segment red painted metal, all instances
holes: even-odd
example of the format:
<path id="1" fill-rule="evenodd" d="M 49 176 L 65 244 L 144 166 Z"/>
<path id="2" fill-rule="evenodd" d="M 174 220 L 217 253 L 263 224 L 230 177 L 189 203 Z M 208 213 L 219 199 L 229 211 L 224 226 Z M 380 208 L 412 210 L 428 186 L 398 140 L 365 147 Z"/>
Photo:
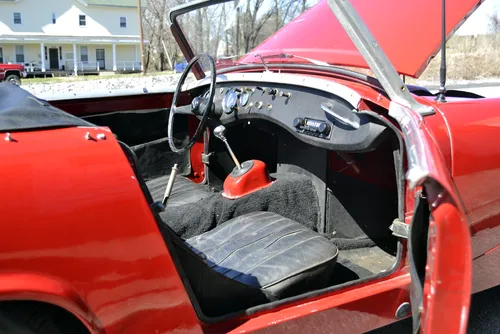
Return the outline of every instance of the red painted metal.
<path id="1" fill-rule="evenodd" d="M 185 290 L 135 176 L 120 147 L 108 128 L 67 128 L 61 129 L 12 133 L 13 141 L 0 140 L 0 174 L 4 176 L 0 198 L 2 217 L 2 232 L 0 236 L 0 300 L 13 299 L 29 299 L 35 296 L 37 300 L 56 303 L 81 318 L 94 333 L 149 333 L 178 331 L 181 327 L 186 334 L 200 332 L 199 324 Z M 104 140 L 86 140 L 85 135 L 88 131 L 93 139 L 101 132 L 108 137 Z"/>
<path id="2" fill-rule="evenodd" d="M 253 167 L 249 171 L 242 175 L 235 177 L 228 175 L 225 180 L 223 187 L 224 189 L 222 195 L 227 198 L 234 199 L 240 198 L 253 192 L 271 185 L 272 183 L 266 164 L 259 160 L 253 160 Z"/>
<path id="3" fill-rule="evenodd" d="M 424 186 L 432 214 L 429 230 L 429 239 L 423 300 L 423 308 L 421 317 L 422 331 L 430 333 L 466 333 L 471 291 L 472 269 L 472 258 L 470 228 L 461 202 L 458 193 L 439 149 L 431 136 L 429 131 L 417 113 L 412 112 L 408 121 L 418 126 L 418 137 L 425 150 L 417 158 L 422 161 L 427 160 L 428 178 Z M 409 146 L 418 145 L 414 141 Z"/>
<path id="4" fill-rule="evenodd" d="M 500 244 L 500 194 L 498 190 L 500 186 L 500 148 L 493 139 L 500 137 L 498 110 L 500 106 L 500 99 L 482 99 L 476 100 L 451 102 L 438 106 L 449 124 L 452 151 L 453 157 L 452 176 L 466 209 L 467 215 L 471 223 L 471 227 L 473 247 L 473 257 L 477 257 Z"/>
<path id="5" fill-rule="evenodd" d="M 441 34 L 441 0 L 405 1 L 374 1 L 352 0 L 352 4 L 392 63 L 399 73 L 415 77 L 419 76 L 440 48 Z M 257 52 L 263 56 L 281 53 L 286 53 L 323 61 L 336 65 L 368 68 L 366 63 L 339 23 L 328 5 L 327 0 L 321 2 L 288 24 L 238 61 L 246 63 L 257 63 L 261 61 L 252 55 Z M 447 3 L 447 33 L 449 37 L 480 4 L 482 0 L 461 0 Z M 297 58 L 288 59 L 265 59 L 270 62 L 308 62 Z"/>
<path id="6" fill-rule="evenodd" d="M 109 97 L 79 99 L 49 100 L 50 104 L 60 109 L 76 116 L 81 117 L 96 115 L 114 112 L 167 109 L 171 106 L 173 96 L 173 92 L 165 92 L 163 93 L 158 93 L 135 95 L 109 96 Z M 179 105 L 188 105 L 191 101 L 191 97 L 186 93 L 180 95 L 179 100 Z"/>
<path id="7" fill-rule="evenodd" d="M 155 222 L 127 161 L 109 130 L 101 128 L 75 128 L 11 134 L 16 142 L 0 141 L 1 175 L 9 175 L 2 185 L 1 205 L 10 210 L 1 210 L 4 223 L 0 239 L 0 299 L 35 299 L 60 305 L 74 314 L 95 332 L 118 333 L 125 332 L 169 332 L 181 328 L 187 332 L 200 331 L 199 322 Z M 464 293 L 464 282 L 470 281 L 471 265 L 474 269 L 472 291 L 479 291 L 500 284 L 500 270 L 495 269 L 499 258 L 500 232 L 499 222 L 500 148 L 491 138 L 499 137 L 497 110 L 500 106 L 500 99 L 454 100 L 444 104 L 436 104 L 433 100 L 418 98 L 423 103 L 433 105 L 438 113 L 421 120 L 414 116 L 425 131 L 430 155 L 434 162 L 432 173 L 449 193 L 433 213 L 428 280 L 426 284 L 427 298 L 424 315 L 424 328 L 430 332 L 463 331 L 466 317 L 456 306 L 467 307 L 469 295 Z M 408 301 L 409 277 L 405 257 L 396 272 L 385 278 L 361 284 L 212 325 L 204 324 L 202 329 L 207 332 L 249 331 L 276 332 L 327 332 L 341 329 L 346 332 L 366 331 L 395 321 L 394 313 L 401 302 Z M 55 105 L 75 114 L 86 115 L 137 109 L 153 109 L 168 102 L 171 93 L 106 99 L 54 101 Z M 388 118 L 386 111 L 376 108 L 388 106 L 388 100 L 374 89 L 358 81 L 339 77 L 328 77 L 361 93 L 363 109 L 369 105 Z M 362 177 L 378 184 L 386 184 L 368 164 L 362 166 Z M 405 222 L 410 219 L 414 204 L 414 192 L 408 190 L 405 199 Z M 200 171 L 201 147 L 197 142 L 191 156 L 194 171 Z M 94 139 L 100 131 L 109 137 L 104 141 L 83 140 L 88 130 Z M 472 254 L 475 261 L 468 257 L 471 252 L 464 227 L 472 233 Z M 459 203 L 464 205 L 470 225 L 464 225 Z M 306 75 L 327 77 L 318 70 Z M 441 327 L 452 322 L 456 327 Z M 372 152 L 374 160 L 378 152 Z"/>
<path id="8" fill-rule="evenodd" d="M 205 179 L 205 166 L 202 160 L 202 155 L 204 151 L 204 144 L 203 133 L 197 140 L 190 150 L 191 174 L 187 177 L 196 183 L 202 183 Z M 198 128 L 199 121 L 194 115 L 188 115 L 188 125 L 189 135 L 191 136 L 195 133 L 197 126 Z"/>
<path id="9" fill-rule="evenodd" d="M 441 199 L 446 203 L 442 203 L 432 213 L 432 219 L 429 227 L 428 250 L 426 272 L 426 280 L 424 286 L 423 312 L 421 316 L 422 322 L 422 333 L 466 333 L 469 310 L 471 289 L 472 271 L 471 246 L 470 237 L 467 223 L 455 204 L 450 197 Z"/>
<path id="10" fill-rule="evenodd" d="M 404 302 L 409 302 L 409 289 L 410 277 L 406 268 L 402 268 L 398 273 L 381 280 L 369 282 L 317 297 L 300 303 L 292 304 L 266 312 L 234 320 L 232 328 L 225 324 L 215 325 L 205 328 L 206 333 L 219 333 L 223 332 L 236 333 L 255 332 L 264 333 L 361 333 L 396 322 L 395 313 L 398 307 Z"/>

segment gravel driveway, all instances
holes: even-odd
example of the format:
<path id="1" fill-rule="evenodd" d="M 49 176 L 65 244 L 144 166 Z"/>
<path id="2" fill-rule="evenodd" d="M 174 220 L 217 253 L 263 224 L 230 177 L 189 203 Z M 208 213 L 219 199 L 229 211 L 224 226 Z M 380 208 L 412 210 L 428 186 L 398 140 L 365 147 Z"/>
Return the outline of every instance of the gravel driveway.
<path id="1" fill-rule="evenodd" d="M 145 76 L 138 75 L 122 76 L 116 78 L 103 76 L 102 78 L 91 77 L 85 78 L 81 81 L 75 81 L 81 78 L 69 77 L 66 82 L 62 82 L 30 83 L 28 79 L 23 81 L 22 88 L 39 97 L 49 97 L 54 95 L 58 95 L 62 93 L 78 93 L 99 91 L 110 92 L 108 91 L 141 88 L 145 88 L 149 89 L 157 87 L 165 87 L 174 86 L 179 79 L 180 74 L 163 74 L 165 75 Z"/>

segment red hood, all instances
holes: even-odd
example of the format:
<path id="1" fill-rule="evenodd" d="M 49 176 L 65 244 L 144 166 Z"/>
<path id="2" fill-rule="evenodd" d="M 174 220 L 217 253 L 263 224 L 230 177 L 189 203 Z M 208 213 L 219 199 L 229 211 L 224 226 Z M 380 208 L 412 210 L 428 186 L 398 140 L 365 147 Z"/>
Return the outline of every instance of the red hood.
<path id="1" fill-rule="evenodd" d="M 352 4 L 372 33 L 399 73 L 415 77 L 419 76 L 440 49 L 441 33 L 441 12 L 442 0 L 420 0 L 416 1 L 394 0 L 351 0 Z M 288 24 L 241 59 L 240 62 L 248 63 L 261 62 L 251 54 L 256 53 L 263 55 L 283 53 L 324 61 L 334 65 L 369 68 L 359 52 L 349 38 L 330 9 L 326 0 L 321 2 Z M 446 16 L 447 34 L 449 37 L 484 0 L 447 0 Z M 285 59 L 285 61 L 298 62 L 298 58 Z"/>

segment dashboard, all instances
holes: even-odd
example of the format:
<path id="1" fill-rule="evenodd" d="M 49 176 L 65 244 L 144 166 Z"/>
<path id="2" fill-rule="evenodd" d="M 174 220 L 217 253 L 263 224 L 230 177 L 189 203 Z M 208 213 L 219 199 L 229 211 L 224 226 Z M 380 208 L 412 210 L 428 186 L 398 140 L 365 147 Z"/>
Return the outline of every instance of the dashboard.
<path id="1" fill-rule="evenodd" d="M 334 150 L 349 151 L 366 151 L 374 149 L 381 140 L 390 132 L 387 127 L 367 113 L 361 113 L 348 102 L 340 97 L 322 90 L 301 86 L 267 82 L 261 86 L 253 82 L 218 82 L 215 93 L 213 112 L 223 125 L 244 120 L 263 119 L 273 122 L 285 128 L 301 140 L 312 145 Z M 199 96 L 207 96 L 209 90 L 205 87 Z M 195 97 L 191 106 L 193 110 L 196 106 L 197 98 Z"/>

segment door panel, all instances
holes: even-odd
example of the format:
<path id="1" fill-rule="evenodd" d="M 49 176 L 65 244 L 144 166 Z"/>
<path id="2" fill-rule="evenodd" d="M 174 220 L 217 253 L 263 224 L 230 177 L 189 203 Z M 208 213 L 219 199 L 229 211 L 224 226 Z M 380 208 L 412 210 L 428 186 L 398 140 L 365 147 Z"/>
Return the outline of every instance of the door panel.
<path id="1" fill-rule="evenodd" d="M 54 48 L 50 48 L 49 51 L 49 63 L 50 69 L 59 69 L 59 58 L 58 49 Z"/>
<path id="2" fill-rule="evenodd" d="M 96 49 L 96 60 L 99 64 L 99 69 L 101 70 L 105 69 L 105 49 Z"/>
<path id="3" fill-rule="evenodd" d="M 470 231 L 464 209 L 448 170 L 437 146 L 430 135 L 421 116 L 392 101 L 388 113 L 397 119 L 403 133 L 408 154 L 409 169 L 407 176 L 411 189 L 420 188 L 422 193 L 416 203 L 416 208 L 411 227 L 409 257 L 412 280 L 412 304 L 415 330 L 419 328 L 426 333 L 465 333 L 470 302 L 472 261 Z"/>

